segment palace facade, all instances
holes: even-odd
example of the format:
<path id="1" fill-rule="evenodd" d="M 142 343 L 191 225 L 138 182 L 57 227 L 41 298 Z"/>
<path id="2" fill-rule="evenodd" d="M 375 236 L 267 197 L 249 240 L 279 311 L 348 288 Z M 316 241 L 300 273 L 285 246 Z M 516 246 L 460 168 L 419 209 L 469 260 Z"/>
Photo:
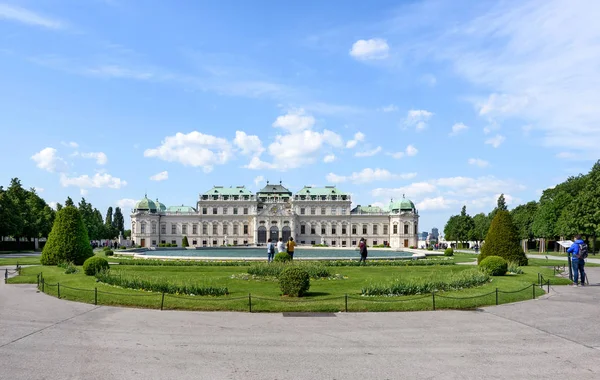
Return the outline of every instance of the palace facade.
<path id="1" fill-rule="evenodd" d="M 158 246 L 162 244 L 176 244 L 181 247 L 183 237 L 187 236 L 189 247 L 212 247 L 226 245 L 261 245 L 266 243 L 268 238 L 275 239 L 282 237 L 286 242 L 290 236 L 300 245 L 324 244 L 336 247 L 355 247 L 363 236 L 369 246 L 388 245 L 394 248 L 418 246 L 418 213 L 413 202 L 404 198 L 398 201 L 391 201 L 386 210 L 379 207 L 358 205 L 352 208 L 351 196 L 333 186 L 317 187 L 306 186 L 294 194 L 281 184 L 271 184 L 267 182 L 266 186 L 255 194 L 243 186 L 230 187 L 216 186 L 199 196 L 196 206 L 172 206 L 168 208 L 157 200 L 153 201 L 145 197 L 137 203 L 131 215 L 131 237 L 134 243 L 143 247 Z"/>

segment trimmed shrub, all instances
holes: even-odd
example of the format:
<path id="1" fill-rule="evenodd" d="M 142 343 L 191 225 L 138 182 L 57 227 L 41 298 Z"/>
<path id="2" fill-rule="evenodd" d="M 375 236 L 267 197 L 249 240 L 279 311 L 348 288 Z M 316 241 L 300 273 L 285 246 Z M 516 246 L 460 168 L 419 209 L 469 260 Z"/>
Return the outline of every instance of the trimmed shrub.
<path id="1" fill-rule="evenodd" d="M 182 240 L 182 247 L 189 247 L 189 245 L 188 241 L 187 236 L 184 236 Z"/>
<path id="2" fill-rule="evenodd" d="M 405 280 L 399 279 L 387 284 L 369 284 L 361 289 L 362 295 L 373 296 L 394 296 L 413 295 L 426 293 L 430 293 L 434 291 L 442 291 L 457 290 L 479 286 L 489 282 L 489 274 L 475 268 L 471 269 L 465 270 L 452 274 L 447 280 L 431 280 L 427 279 L 411 280 Z"/>
<path id="3" fill-rule="evenodd" d="M 427 247 L 427 250 L 432 251 L 433 251 L 433 245 L 432 247 L 431 245 Z"/>
<path id="4" fill-rule="evenodd" d="M 71 206 L 67 206 L 58 211 L 51 231 L 42 252 L 41 261 L 42 265 L 56 265 L 62 262 L 72 262 L 76 265 L 82 265 L 85 260 L 94 255 L 89 240 L 87 230 L 84 224 L 80 213 L 77 208 Z"/>
<path id="5" fill-rule="evenodd" d="M 274 277 L 279 277 L 280 275 L 291 264 L 277 263 L 258 263 L 250 266 L 247 271 L 248 274 L 257 276 Z M 318 279 L 321 278 L 326 278 L 331 276 L 329 269 L 325 266 L 319 263 L 296 263 L 295 266 L 298 266 L 306 270 L 309 274 L 310 278 Z"/>
<path id="6" fill-rule="evenodd" d="M 301 297 L 309 290 L 310 284 L 310 277 L 308 272 L 300 266 L 288 266 L 279 276 L 280 287 L 282 294 L 294 297 Z"/>
<path id="7" fill-rule="evenodd" d="M 446 248 L 444 252 L 444 256 L 453 256 L 454 254 L 454 252 L 453 248 L 449 247 L 450 248 Z"/>
<path id="8" fill-rule="evenodd" d="M 73 274 L 78 272 L 78 270 L 76 266 L 71 262 L 67 263 L 60 263 L 56 266 L 63 269 L 65 269 L 65 274 Z"/>
<path id="9" fill-rule="evenodd" d="M 124 250 L 128 248 L 125 246 L 120 246 L 119 248 L 120 250 Z"/>
<path id="10" fill-rule="evenodd" d="M 175 283 L 162 278 L 154 279 L 143 278 L 139 276 L 129 275 L 124 275 L 118 272 L 102 271 L 96 274 L 96 277 L 100 282 L 124 288 L 172 294 L 182 294 L 198 296 L 222 296 L 228 294 L 228 288 L 223 286 L 201 285 L 190 283 Z"/>
<path id="11" fill-rule="evenodd" d="M 112 249 L 108 246 L 104 246 L 106 247 L 103 247 L 103 251 L 107 251 Z"/>
<path id="12" fill-rule="evenodd" d="M 89 276 L 92 276 L 97 274 L 104 270 L 109 270 L 109 265 L 107 260 L 101 257 L 96 256 L 87 259 L 84 263 L 83 266 L 84 273 Z"/>
<path id="13" fill-rule="evenodd" d="M 292 259 L 290 255 L 284 252 L 282 252 L 276 254 L 273 259 L 274 262 L 283 262 L 283 263 L 291 261 Z"/>
<path id="14" fill-rule="evenodd" d="M 498 256 L 503 258 L 508 262 L 515 262 L 522 266 L 528 265 L 528 260 L 521 246 L 518 232 L 508 211 L 502 210 L 498 210 L 492 221 L 480 253 L 478 257 L 478 263 L 480 263 L 486 258 L 492 256 Z"/>
<path id="15" fill-rule="evenodd" d="M 309 263 L 315 266 L 334 267 L 382 266 L 441 266 L 456 265 L 454 261 L 446 258 L 436 258 L 434 259 L 402 260 L 370 260 L 366 263 L 361 263 L 357 260 L 326 260 Z M 275 263 L 267 264 L 258 264 L 248 261 L 220 261 L 198 260 L 168 260 L 146 259 L 123 259 L 119 261 L 120 265 L 160 266 L 253 266 L 251 267 L 263 265 L 266 266 L 270 265 L 274 267 Z M 296 265 L 304 265 L 308 266 L 310 264 L 296 261 Z"/>
<path id="16" fill-rule="evenodd" d="M 106 256 L 112 256 L 114 255 L 114 251 L 109 249 L 110 250 L 105 250 L 104 252 Z"/>
<path id="17" fill-rule="evenodd" d="M 524 273 L 522 269 L 519 267 L 518 263 L 512 262 L 508 262 L 507 268 L 507 272 L 509 273 L 516 274 L 522 274 Z"/>
<path id="18" fill-rule="evenodd" d="M 488 273 L 493 276 L 502 276 L 506 274 L 508 269 L 508 265 L 507 261 L 503 258 L 498 256 L 489 256 L 480 262 L 479 265 L 480 268 Z"/>

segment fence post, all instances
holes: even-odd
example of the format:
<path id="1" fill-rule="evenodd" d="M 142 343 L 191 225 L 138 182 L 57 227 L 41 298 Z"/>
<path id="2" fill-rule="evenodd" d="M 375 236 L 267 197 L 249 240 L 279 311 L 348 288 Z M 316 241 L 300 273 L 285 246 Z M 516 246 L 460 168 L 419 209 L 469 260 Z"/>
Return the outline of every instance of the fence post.
<path id="1" fill-rule="evenodd" d="M 95 292 L 94 296 L 95 296 L 94 300 L 94 304 L 97 305 L 97 293 L 98 295 L 97 291 L 97 287 L 95 287 L 94 292 Z"/>
<path id="2" fill-rule="evenodd" d="M 164 302 L 165 293 L 163 292 L 162 291 L 161 303 L 160 308 L 161 312 L 163 310 Z"/>
<path id="3" fill-rule="evenodd" d="M 42 292 L 45 292 L 45 281 L 43 277 L 42 278 Z"/>
<path id="4" fill-rule="evenodd" d="M 551 292 L 550 291 L 550 281 L 548 278 L 547 283 L 547 293 Z"/>
<path id="5" fill-rule="evenodd" d="M 532 296 L 533 298 L 531 299 L 535 299 L 535 284 L 532 284 Z"/>
<path id="6" fill-rule="evenodd" d="M 36 290 L 37 288 L 39 291 L 40 279 L 40 274 L 38 274 L 37 277 L 37 286 Z"/>
<path id="7" fill-rule="evenodd" d="M 498 289 L 497 287 L 495 291 L 496 295 L 496 305 L 499 305 L 499 294 Z"/>
<path id="8" fill-rule="evenodd" d="M 4 277 L 5 283 L 7 283 L 8 275 L 8 270 L 6 267 L 5 271 L 5 275 Z"/>
<path id="9" fill-rule="evenodd" d="M 248 296 L 249 304 L 249 312 L 252 313 L 252 307 L 251 294 L 250 292 Z"/>
<path id="10" fill-rule="evenodd" d="M 345 294 L 345 312 L 348 312 L 348 296 L 349 295 Z"/>
<path id="11" fill-rule="evenodd" d="M 433 291 L 432 294 L 432 299 L 433 311 L 437 310 L 436 309 L 435 298 L 435 291 Z"/>
<path id="12" fill-rule="evenodd" d="M 57 282 L 57 295 L 60 300 L 60 284 L 61 283 Z"/>

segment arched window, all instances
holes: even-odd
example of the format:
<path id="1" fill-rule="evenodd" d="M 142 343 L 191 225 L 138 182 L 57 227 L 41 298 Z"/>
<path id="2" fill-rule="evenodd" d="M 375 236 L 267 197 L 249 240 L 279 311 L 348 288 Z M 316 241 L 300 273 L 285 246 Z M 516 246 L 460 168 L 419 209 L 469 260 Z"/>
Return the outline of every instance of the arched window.
<path id="1" fill-rule="evenodd" d="M 144 234 L 146 233 L 146 224 L 145 222 L 141 222 L 141 233 Z"/>

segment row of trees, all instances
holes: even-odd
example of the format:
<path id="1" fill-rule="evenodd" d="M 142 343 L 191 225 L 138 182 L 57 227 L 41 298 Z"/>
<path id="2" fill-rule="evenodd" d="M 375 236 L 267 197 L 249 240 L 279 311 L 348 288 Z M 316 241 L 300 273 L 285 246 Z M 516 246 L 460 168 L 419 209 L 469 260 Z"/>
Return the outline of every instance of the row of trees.
<path id="1" fill-rule="evenodd" d="M 518 233 L 518 237 L 523 240 L 533 241 L 538 238 L 554 240 L 569 238 L 576 234 L 581 234 L 589 238 L 593 244 L 600 231 L 600 159 L 593 166 L 588 174 L 570 177 L 565 181 L 552 188 L 544 190 L 539 200 L 520 205 L 510 211 L 510 215 Z M 462 209 L 461 214 L 452 216 L 448 221 L 444 229 L 447 240 L 454 240 L 462 242 L 471 241 L 480 242 L 485 239 L 491 221 L 498 210 L 507 210 L 504 196 L 501 194 L 496 208 L 489 214 L 480 213 L 472 217 L 466 213 L 466 206 Z"/>
<path id="2" fill-rule="evenodd" d="M 24 188 L 18 178 L 12 178 L 10 185 L 6 190 L 0 185 L 0 239 L 7 237 L 12 237 L 18 242 L 24 239 L 28 240 L 48 237 L 53 225 L 57 212 L 63 208 L 62 204 L 57 204 L 55 212 L 37 193 L 34 188 L 28 190 Z M 64 206 L 72 206 L 77 208 L 85 225 L 90 240 L 112 239 L 117 237 L 121 231 L 126 237 L 127 232 L 124 228 L 124 218 L 119 206 L 113 212 L 113 208 L 109 207 L 104 217 L 99 210 L 82 198 L 77 206 L 69 196 Z"/>

